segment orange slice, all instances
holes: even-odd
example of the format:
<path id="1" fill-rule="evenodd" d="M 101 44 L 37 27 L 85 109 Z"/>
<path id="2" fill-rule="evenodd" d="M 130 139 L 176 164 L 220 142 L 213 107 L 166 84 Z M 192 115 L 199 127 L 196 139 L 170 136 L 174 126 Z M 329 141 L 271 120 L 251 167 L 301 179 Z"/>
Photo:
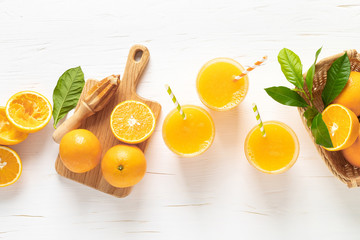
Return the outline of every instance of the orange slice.
<path id="1" fill-rule="evenodd" d="M 132 100 L 128 100 L 121 103 L 116 106 L 113 111 L 111 115 L 110 122 L 111 129 L 116 138 L 123 142 L 133 144 L 139 143 L 144 141 L 151 136 L 154 130 L 155 126 L 155 117 L 153 113 L 149 107 L 145 104 L 141 102 Z"/>
<path id="2" fill-rule="evenodd" d="M 6 115 L 9 120 L 19 131 L 27 133 L 31 133 L 36 132 L 40 130 L 45 127 L 51 118 L 52 108 L 50 102 L 42 95 L 36 92 L 30 91 L 24 91 L 14 94 L 8 101 L 6 107 Z"/>
<path id="3" fill-rule="evenodd" d="M 328 128 L 333 145 L 333 148 L 325 148 L 326 150 L 331 151 L 337 151 L 345 149 L 351 146 L 355 141 L 359 135 L 359 122 L 357 116 L 349 109 L 339 104 L 331 104 L 322 112 L 323 119 Z"/>
<path id="4" fill-rule="evenodd" d="M 5 109 L 5 107 L 0 107 L 0 144 L 3 145 L 14 145 L 19 143 L 23 141 L 27 138 L 28 134 L 26 133 L 21 132 L 16 129 L 13 124 L 10 123 L 6 116 Z"/>
<path id="5" fill-rule="evenodd" d="M 21 160 L 18 154 L 13 150 L 9 148 L 4 146 L 0 146 L 0 187 L 4 187 L 12 184 L 16 182 L 19 178 L 21 174 L 22 170 L 22 165 Z"/>

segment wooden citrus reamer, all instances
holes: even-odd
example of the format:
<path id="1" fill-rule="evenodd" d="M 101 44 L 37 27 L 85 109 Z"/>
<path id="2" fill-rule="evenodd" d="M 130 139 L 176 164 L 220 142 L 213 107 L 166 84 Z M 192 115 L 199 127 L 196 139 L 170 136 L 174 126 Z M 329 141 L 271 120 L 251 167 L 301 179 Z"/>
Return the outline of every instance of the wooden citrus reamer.
<path id="1" fill-rule="evenodd" d="M 110 126 L 110 116 L 112 111 L 117 104 L 126 100 L 135 100 L 140 101 L 148 105 L 153 112 L 156 119 L 158 119 L 161 110 L 161 106 L 159 103 L 142 98 L 136 92 L 136 88 L 140 80 L 141 75 L 145 69 L 150 58 L 150 54 L 147 48 L 141 45 L 134 45 L 130 49 L 123 76 L 119 86 L 112 99 L 106 105 L 103 110 L 96 113 L 85 120 L 80 126 L 81 128 L 89 130 L 95 134 L 101 142 L 102 148 L 102 158 L 108 149 L 117 144 L 123 144 L 113 136 Z M 102 177 L 101 166 L 99 165 L 94 169 L 88 172 L 80 174 L 69 171 L 63 164 L 59 156 L 58 156 L 56 161 L 55 168 L 60 175 L 91 187 L 111 195 L 118 197 L 125 197 L 130 193 L 132 188 L 116 188 L 107 183 L 105 179 Z M 85 85 L 81 98 L 82 101 L 85 97 L 86 92 L 99 82 L 95 80 L 88 80 Z M 137 145 L 142 151 L 145 151 L 149 140 L 149 139 Z M 143 53 L 140 59 L 136 60 L 137 53 Z"/>
<path id="2" fill-rule="evenodd" d="M 71 117 L 64 122 L 55 130 L 53 134 L 53 138 L 55 142 L 60 143 L 61 139 L 66 133 L 70 131 L 78 128 L 85 119 L 93 115 L 97 112 L 103 109 L 109 102 L 118 88 L 120 81 L 120 75 L 112 75 L 107 77 L 93 86 L 87 93 L 86 91 L 85 97 L 79 102 L 77 110 Z"/>

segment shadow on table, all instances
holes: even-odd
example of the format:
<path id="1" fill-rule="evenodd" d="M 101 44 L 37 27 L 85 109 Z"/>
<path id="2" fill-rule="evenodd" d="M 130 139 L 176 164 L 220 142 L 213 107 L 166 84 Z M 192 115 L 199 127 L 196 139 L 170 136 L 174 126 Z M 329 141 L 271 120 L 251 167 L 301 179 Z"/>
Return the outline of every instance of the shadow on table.
<path id="1" fill-rule="evenodd" d="M 47 158 L 39 157 L 39 153 L 41 154 L 45 152 L 44 149 L 50 146 L 49 139 L 53 130 L 52 125 L 48 124 L 45 128 L 38 132 L 29 135 L 26 140 L 14 146 L 7 146 L 17 152 L 21 159 L 22 165 L 22 172 L 20 177 L 18 181 L 7 187 L 0 188 L 0 202 L 4 202 L 13 200 L 19 193 L 23 191 L 27 184 L 33 184 L 33 182 L 29 181 L 26 182 L 26 179 L 32 179 L 31 176 L 32 174 L 36 174 L 37 167 L 47 161 Z"/>
<path id="2" fill-rule="evenodd" d="M 289 205 L 293 201 L 291 193 L 293 192 L 292 188 L 295 188 L 292 183 L 292 178 L 290 170 L 284 173 L 278 174 L 271 174 L 263 173 L 254 168 L 251 170 L 252 176 L 250 184 L 249 182 L 249 187 L 257 188 L 258 195 L 261 195 L 262 199 L 263 208 L 266 209 L 268 215 L 280 216 L 286 213 Z"/>
<path id="3" fill-rule="evenodd" d="M 242 151 L 243 147 L 239 147 L 239 136 L 243 134 L 239 127 L 242 123 L 243 118 L 239 117 L 241 109 L 238 107 L 229 111 L 221 112 L 208 110 L 214 121 L 215 125 L 215 138 L 211 147 L 204 153 L 196 157 L 189 158 L 177 157 L 176 161 L 178 162 L 185 183 L 188 189 L 188 193 L 195 203 L 201 201 L 206 197 L 203 196 L 213 197 L 215 188 L 218 187 L 221 180 L 227 172 L 229 167 L 234 164 L 238 164 L 239 159 L 236 157 L 229 157 L 228 153 Z"/>
<path id="4" fill-rule="evenodd" d="M 20 181 L 22 180 L 20 178 L 17 182 L 12 185 L 6 187 L 0 188 L 0 203 L 3 204 L 6 202 L 13 201 L 19 194 L 22 190 L 24 186 L 24 182 Z"/>
<path id="5" fill-rule="evenodd" d="M 328 188 L 324 189 L 324 195 L 328 196 L 329 201 L 331 201 L 333 206 L 337 206 L 330 211 L 337 212 L 339 216 L 342 216 L 344 224 L 347 222 L 360 222 L 360 188 L 352 188 L 350 189 L 344 184 L 334 177 L 331 177 L 325 180 L 330 181 L 336 181 L 336 184 L 332 184 L 330 183 Z M 327 208 L 322 211 L 326 212 L 331 210 Z M 343 217 L 345 216 L 350 217 L 351 219 Z M 323 204 L 326 206 L 328 204 Z"/>

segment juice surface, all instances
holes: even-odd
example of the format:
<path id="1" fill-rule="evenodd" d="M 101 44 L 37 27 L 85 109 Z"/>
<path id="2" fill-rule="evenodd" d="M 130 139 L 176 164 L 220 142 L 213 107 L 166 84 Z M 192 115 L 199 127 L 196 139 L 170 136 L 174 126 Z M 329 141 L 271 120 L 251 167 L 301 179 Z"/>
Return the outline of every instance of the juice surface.
<path id="1" fill-rule="evenodd" d="M 259 128 L 260 127 L 256 127 L 250 131 L 245 142 L 245 153 L 250 163 L 255 167 L 261 171 L 269 173 L 279 173 L 287 170 L 294 164 L 297 158 L 299 150 L 299 145 L 298 140 L 294 132 L 286 125 L 280 122 L 270 121 L 272 122 L 264 122 L 264 128 L 266 133 L 266 137 L 263 137 Z"/>
<path id="2" fill-rule="evenodd" d="M 246 76 L 239 80 L 234 81 L 234 77 L 239 75 L 245 70 L 242 66 L 234 60 L 227 58 L 216 58 L 206 63 L 201 69 L 197 78 L 197 90 L 201 100 L 208 107 L 215 110 L 227 110 L 236 107 L 244 98 L 248 90 L 248 77 Z"/>
<path id="3" fill-rule="evenodd" d="M 189 157 L 198 155 L 204 152 L 209 148 L 213 141 L 215 132 L 214 125 L 213 121 L 210 115 L 203 109 L 199 107 L 191 105 L 184 105 L 182 108 L 186 116 L 186 120 L 183 120 L 179 112 L 175 109 L 168 114 L 164 121 L 163 126 L 163 138 L 167 146 L 174 152 L 179 155 Z"/>

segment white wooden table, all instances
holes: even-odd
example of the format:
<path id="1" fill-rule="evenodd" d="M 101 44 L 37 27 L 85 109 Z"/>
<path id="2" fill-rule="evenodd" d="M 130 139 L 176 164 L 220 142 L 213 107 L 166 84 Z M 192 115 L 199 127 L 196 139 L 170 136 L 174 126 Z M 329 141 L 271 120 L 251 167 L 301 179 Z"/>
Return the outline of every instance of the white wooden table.
<path id="1" fill-rule="evenodd" d="M 360 3 L 355 0 L 290 1 L 286 0 L 168 1 L 164 0 L 148 1 L 78 1 L 62 0 L 54 1 L 36 0 L 32 1 L 0 0 L 0 105 L 4 105 L 11 95 L 22 90 L 35 90 L 52 100 L 52 91 L 60 75 L 69 68 L 81 65 L 86 77 L 100 79 L 111 74 L 122 74 L 130 46 L 137 43 L 146 45 L 152 55 L 138 90 L 139 94 L 162 104 L 163 111 L 146 153 L 148 164 L 147 174 L 127 198 L 118 199 L 58 176 L 54 168 L 59 146 L 52 141 L 52 121 L 43 131 L 30 135 L 26 141 L 13 147 L 23 159 L 23 174 L 15 185 L 0 189 L 0 239 L 241 239 L 359 239 L 360 203 L 360 189 L 349 189 L 332 175 L 318 155 L 300 119 L 296 109 L 280 105 L 268 97 L 263 88 L 276 85 L 289 85 L 282 74 L 277 59 L 277 54 L 284 46 L 300 54 L 305 70 L 309 67 L 318 48 L 323 45 L 322 58 L 350 48 L 360 49 Z M 211 148 L 204 155 L 190 159 L 179 158 L 167 149 L 161 137 L 162 120 L 173 107 L 162 85 L 169 83 L 182 104 L 189 103 L 202 106 L 196 92 L 195 81 L 198 70 L 208 60 L 221 56 L 233 58 L 247 66 L 266 54 L 270 57 L 268 63 L 250 74 L 250 88 L 246 99 L 236 110 L 228 112 L 211 112 L 216 125 L 216 138 Z M 250 107 L 255 100 L 264 119 L 283 121 L 295 130 L 302 147 L 298 160 L 292 169 L 284 174 L 273 176 L 256 171 L 246 160 L 243 149 L 245 135 L 256 123 Z"/>

